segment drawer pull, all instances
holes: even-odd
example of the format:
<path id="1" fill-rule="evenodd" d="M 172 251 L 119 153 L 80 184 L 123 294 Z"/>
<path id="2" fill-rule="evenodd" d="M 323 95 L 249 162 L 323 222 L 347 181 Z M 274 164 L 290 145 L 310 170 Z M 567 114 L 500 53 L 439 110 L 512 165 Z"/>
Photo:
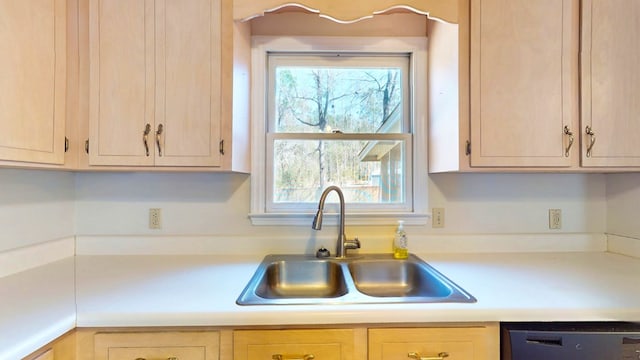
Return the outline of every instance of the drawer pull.
<path id="1" fill-rule="evenodd" d="M 167 360 L 178 360 L 178 358 L 176 357 L 168 357 Z M 134 360 L 148 360 L 145 358 L 137 358 Z"/>
<path id="2" fill-rule="evenodd" d="M 295 355 L 289 355 L 275 354 L 273 355 L 272 356 L 272 360 L 312 360 L 316 358 L 313 354 Z"/>
<path id="3" fill-rule="evenodd" d="M 419 353 L 413 352 L 409 352 L 408 355 L 409 358 L 417 360 L 442 360 L 450 356 L 447 352 L 441 352 L 435 357 L 422 357 Z"/>

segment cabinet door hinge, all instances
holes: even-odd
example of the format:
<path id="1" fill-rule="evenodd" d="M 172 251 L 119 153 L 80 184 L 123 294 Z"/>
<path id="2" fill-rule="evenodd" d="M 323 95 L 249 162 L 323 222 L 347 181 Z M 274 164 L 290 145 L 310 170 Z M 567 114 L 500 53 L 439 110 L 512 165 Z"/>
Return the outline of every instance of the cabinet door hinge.
<path id="1" fill-rule="evenodd" d="M 85 151 L 88 155 L 89 153 L 89 142 L 88 138 L 85 142 Z"/>
<path id="2" fill-rule="evenodd" d="M 65 135 L 64 150 L 65 153 L 68 152 L 69 148 L 69 140 Z"/>
<path id="3" fill-rule="evenodd" d="M 221 155 L 224 155 L 225 154 L 224 149 L 224 140 L 221 140 L 219 144 L 219 151 Z"/>
<path id="4" fill-rule="evenodd" d="M 471 144 L 469 140 L 466 141 L 465 153 L 468 157 L 471 153 Z"/>

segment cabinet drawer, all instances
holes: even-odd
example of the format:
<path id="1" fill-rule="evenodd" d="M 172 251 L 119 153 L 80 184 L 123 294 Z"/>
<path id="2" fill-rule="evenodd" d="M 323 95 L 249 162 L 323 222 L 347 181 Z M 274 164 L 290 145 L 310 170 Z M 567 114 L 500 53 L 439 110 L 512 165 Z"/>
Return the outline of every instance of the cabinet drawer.
<path id="1" fill-rule="evenodd" d="M 354 343 L 355 331 L 351 329 L 329 329 L 325 330 L 256 330 L 238 331 L 234 332 L 234 360 L 270 359 L 280 359 L 284 360 L 297 359 L 301 360 L 314 358 L 318 360 L 327 359 L 337 360 L 342 359 L 354 359 Z"/>
<path id="2" fill-rule="evenodd" d="M 174 332 L 144 332 L 134 333 L 130 332 L 114 333 L 99 333 L 95 335 L 95 345 L 94 350 L 95 360 L 120 360 L 143 359 L 151 360 L 175 358 L 179 360 L 219 360 L 219 332 L 184 332 L 176 331 Z"/>
<path id="3" fill-rule="evenodd" d="M 413 358 L 420 358 L 454 360 L 474 360 L 495 359 L 498 349 L 497 338 L 492 336 L 491 329 L 483 327 L 471 327 L 467 328 L 417 328 L 395 329 L 369 329 L 369 360 L 396 359 L 406 359 L 411 358 L 409 354 L 414 353 Z"/>
<path id="4" fill-rule="evenodd" d="M 184 360 L 206 360 L 206 355 L 204 347 L 135 347 L 131 348 L 127 347 L 109 347 L 108 360 L 126 360 L 139 359 L 152 360 L 161 359 L 165 360 L 169 359 Z"/>

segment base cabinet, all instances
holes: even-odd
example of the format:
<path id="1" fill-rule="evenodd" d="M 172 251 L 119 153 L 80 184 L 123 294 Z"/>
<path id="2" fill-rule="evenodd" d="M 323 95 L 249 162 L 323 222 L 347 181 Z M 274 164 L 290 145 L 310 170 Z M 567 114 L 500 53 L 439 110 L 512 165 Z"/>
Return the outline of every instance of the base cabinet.
<path id="1" fill-rule="evenodd" d="M 344 359 L 366 359 L 366 329 L 313 329 L 311 330 L 246 330 L 234 332 L 234 360 L 272 359 L 277 360 L 287 360 L 296 359 L 300 360 L 323 359 L 339 360 Z"/>
<path id="2" fill-rule="evenodd" d="M 105 333 L 97 333 L 94 338 L 94 360 L 170 359 L 189 360 L 218 360 L 220 351 L 220 341 L 218 332 L 204 331 L 168 331 L 166 332 L 145 332 L 133 333 L 127 332 Z"/>
<path id="3" fill-rule="evenodd" d="M 448 324 L 435 327 L 387 327 L 383 324 L 359 327 L 342 326 L 305 328 L 265 328 L 255 329 L 193 328 L 189 327 L 173 328 L 84 328 L 74 330 L 28 356 L 23 360 L 173 360 L 293 360 L 343 360 L 393 360 L 397 359 L 464 360 L 499 360 L 499 323 L 475 323 L 470 324 Z"/>
<path id="4" fill-rule="evenodd" d="M 55 354 L 53 349 L 50 349 L 35 358 L 33 359 L 36 360 L 55 360 Z"/>
<path id="5" fill-rule="evenodd" d="M 61 336 L 57 339 L 46 345 L 24 358 L 23 360 L 72 360 L 76 359 L 76 335 L 74 330 L 73 330 Z"/>
<path id="6" fill-rule="evenodd" d="M 414 359 L 419 360 L 423 359 L 438 360 L 483 360 L 498 359 L 499 340 L 497 327 L 464 327 L 462 328 L 398 328 L 370 329 L 368 346 L 369 352 L 368 360 L 399 359 Z"/>

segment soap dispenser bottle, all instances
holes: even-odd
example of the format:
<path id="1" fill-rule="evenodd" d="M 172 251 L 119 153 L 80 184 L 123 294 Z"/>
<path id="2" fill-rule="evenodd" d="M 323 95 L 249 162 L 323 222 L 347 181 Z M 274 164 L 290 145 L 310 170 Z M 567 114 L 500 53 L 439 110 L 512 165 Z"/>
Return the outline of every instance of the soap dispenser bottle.
<path id="1" fill-rule="evenodd" d="M 404 229 L 404 220 L 398 220 L 398 224 L 396 230 L 393 243 L 393 257 L 396 259 L 407 259 L 409 254 L 408 249 L 408 243 L 406 233 Z"/>

